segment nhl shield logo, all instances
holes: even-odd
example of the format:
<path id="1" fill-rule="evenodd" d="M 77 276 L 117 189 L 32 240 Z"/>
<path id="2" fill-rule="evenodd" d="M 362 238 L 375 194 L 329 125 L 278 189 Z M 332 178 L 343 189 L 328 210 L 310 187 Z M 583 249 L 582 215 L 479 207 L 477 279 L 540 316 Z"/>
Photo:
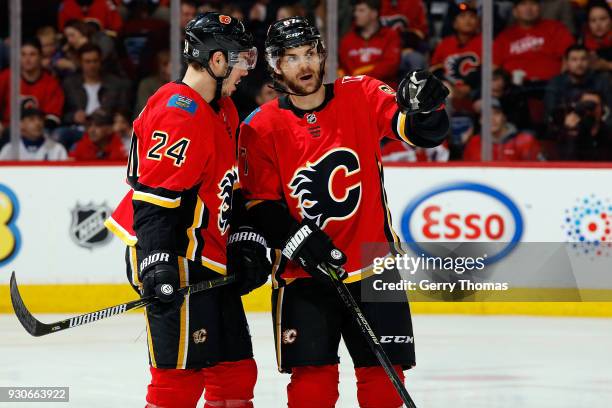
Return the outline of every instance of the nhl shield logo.
<path id="1" fill-rule="evenodd" d="M 79 246 L 90 249 L 97 246 L 101 246 L 107 243 L 112 236 L 104 225 L 104 221 L 111 215 L 111 210 L 106 204 L 96 205 L 92 204 L 81 206 L 78 202 L 76 206 L 72 211 L 72 220 L 70 230 L 70 235 L 73 241 Z"/>

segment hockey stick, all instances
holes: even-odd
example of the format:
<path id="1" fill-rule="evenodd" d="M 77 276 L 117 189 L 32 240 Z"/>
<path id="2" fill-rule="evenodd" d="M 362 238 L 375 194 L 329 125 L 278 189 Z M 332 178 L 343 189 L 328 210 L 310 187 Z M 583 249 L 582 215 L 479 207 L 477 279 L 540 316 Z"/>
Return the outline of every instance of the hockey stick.
<path id="1" fill-rule="evenodd" d="M 334 269 L 330 267 L 325 268 L 319 264 L 318 268 L 324 273 L 330 276 L 332 282 L 341 299 L 352 316 L 353 316 L 372 351 L 383 368 L 407 408 L 416 408 L 416 406 L 398 375 L 376 336 L 362 312 L 359 306 L 342 280 L 338 278 Z"/>
<path id="2" fill-rule="evenodd" d="M 13 307 L 16 315 L 18 319 L 27 332 L 33 336 L 37 337 L 79 326 L 139 308 L 147 306 L 159 300 L 153 295 L 149 296 L 125 303 L 113 306 L 96 311 L 80 315 L 56 322 L 48 324 L 41 322 L 34 317 L 27 308 L 24 303 L 19 292 L 15 276 L 15 272 L 13 270 L 10 280 L 10 294 Z M 209 280 L 203 281 L 178 289 L 179 295 L 186 295 L 206 291 L 218 287 L 227 285 L 235 281 L 235 276 L 231 275 Z"/>

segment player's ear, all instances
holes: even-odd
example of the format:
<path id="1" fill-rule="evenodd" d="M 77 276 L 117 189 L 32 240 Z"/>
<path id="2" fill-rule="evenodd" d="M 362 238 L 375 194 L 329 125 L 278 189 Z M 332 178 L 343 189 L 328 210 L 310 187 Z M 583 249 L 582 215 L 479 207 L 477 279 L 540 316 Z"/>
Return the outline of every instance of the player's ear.
<path id="1" fill-rule="evenodd" d="M 221 75 L 221 73 L 225 71 L 227 67 L 227 60 L 223 52 L 219 51 L 215 51 L 212 55 L 209 60 L 209 64 L 211 68 L 217 75 Z"/>

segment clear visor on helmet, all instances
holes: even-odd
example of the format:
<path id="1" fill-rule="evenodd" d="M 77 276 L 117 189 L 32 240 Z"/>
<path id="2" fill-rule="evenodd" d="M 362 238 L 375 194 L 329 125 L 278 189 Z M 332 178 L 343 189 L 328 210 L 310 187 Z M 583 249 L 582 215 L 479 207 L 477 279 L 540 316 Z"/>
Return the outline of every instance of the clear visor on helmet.
<path id="1" fill-rule="evenodd" d="M 318 41 L 314 41 L 314 42 L 301 45 L 297 47 L 286 49 L 282 55 L 275 55 L 267 54 L 267 61 L 270 66 L 275 69 L 279 67 L 279 64 L 292 69 L 296 68 L 303 64 L 309 65 L 312 64 L 319 64 L 323 55 L 318 49 Z M 304 47 L 304 50 L 299 50 L 297 49 L 303 46 L 308 46 L 309 48 Z"/>
<path id="2" fill-rule="evenodd" d="M 228 51 L 228 60 L 229 66 L 234 67 L 239 69 L 250 70 L 255 68 L 257 60 L 257 50 L 255 46 L 247 50 L 235 51 Z"/>

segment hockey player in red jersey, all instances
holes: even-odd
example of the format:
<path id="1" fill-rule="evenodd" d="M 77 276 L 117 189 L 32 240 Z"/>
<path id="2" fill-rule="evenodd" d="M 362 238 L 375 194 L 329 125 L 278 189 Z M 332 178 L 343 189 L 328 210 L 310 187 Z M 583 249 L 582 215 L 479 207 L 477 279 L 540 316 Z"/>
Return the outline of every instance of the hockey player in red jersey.
<path id="1" fill-rule="evenodd" d="M 448 117 L 442 107 L 449 90 L 427 71 L 413 72 L 401 81 L 397 93 L 386 84 L 367 76 L 342 77 L 331 84 L 322 84 L 326 52 L 317 29 L 304 18 L 294 17 L 278 21 L 270 27 L 266 41 L 266 55 L 276 87 L 285 94 L 255 110 L 241 125 L 239 144 L 239 173 L 250 216 L 276 253 L 282 253 L 273 267 L 273 317 L 279 370 L 292 374 L 287 390 L 289 408 L 331 408 L 338 400 L 338 346 L 342 335 L 355 365 L 359 405 L 370 408 L 399 407 L 402 401 L 364 339 L 356 323 L 347 312 L 320 266 L 332 267 L 344 279 L 375 333 L 412 337 L 412 326 L 408 302 L 362 302 L 359 281 L 371 278 L 373 258 L 397 252 L 398 238 L 392 228 L 383 183 L 380 142 L 385 137 L 424 147 L 434 147 L 444 141 L 448 126 Z M 386 344 L 385 350 L 399 375 L 415 364 L 414 344 Z M 363 254 L 361 245 L 366 242 L 379 242 L 378 252 Z"/>
<path id="2" fill-rule="evenodd" d="M 242 77 L 255 66 L 257 55 L 251 36 L 240 21 L 228 16 L 213 12 L 199 15 L 186 25 L 183 55 L 188 65 L 183 79 L 163 86 L 151 97 L 135 122 L 127 170 L 127 179 L 131 189 L 106 224 L 127 243 L 126 261 L 129 281 L 144 296 L 156 294 L 160 301 L 148 307 L 145 312 L 151 377 L 146 398 L 149 407 L 176 408 L 195 407 L 204 390 L 205 407 L 252 407 L 253 390 L 257 374 L 249 332 L 240 296 L 266 281 L 270 268 L 265 243 L 252 228 L 239 224 L 246 219 L 232 209 L 240 196 L 235 190 L 237 180 L 235 157 L 238 120 L 236 108 L 229 97 Z M 219 276 L 236 273 L 238 283 L 192 296 L 176 294 L 178 288 Z M 230 235 L 234 244 L 225 249 Z"/>

